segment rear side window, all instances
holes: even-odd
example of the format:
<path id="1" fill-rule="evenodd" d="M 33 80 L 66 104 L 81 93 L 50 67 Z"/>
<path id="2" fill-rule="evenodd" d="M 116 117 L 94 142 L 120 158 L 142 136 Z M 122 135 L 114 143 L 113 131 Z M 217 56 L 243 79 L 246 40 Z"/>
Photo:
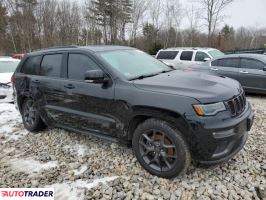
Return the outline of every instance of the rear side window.
<path id="1" fill-rule="evenodd" d="M 183 51 L 180 57 L 180 60 L 189 61 L 193 60 L 192 59 L 193 53 L 193 51 Z"/>
<path id="2" fill-rule="evenodd" d="M 175 59 L 175 58 L 178 54 L 180 52 L 176 51 L 160 51 L 157 57 L 157 59 L 166 59 L 171 60 Z"/>
<path id="3" fill-rule="evenodd" d="M 68 77 L 69 79 L 80 80 L 84 80 L 86 71 L 99 69 L 96 63 L 87 56 L 82 54 L 69 54 L 68 63 Z"/>
<path id="4" fill-rule="evenodd" d="M 259 61 L 253 59 L 249 59 L 243 58 L 241 60 L 241 68 L 252 69 L 263 70 L 263 69 L 266 65 L 266 64 L 263 63 Z"/>
<path id="5" fill-rule="evenodd" d="M 38 75 L 39 74 L 40 64 L 42 56 L 31 56 L 33 57 L 29 57 L 25 62 L 22 67 L 21 72 L 25 74 L 36 75 Z"/>
<path id="6" fill-rule="evenodd" d="M 196 53 L 195 60 L 196 61 L 200 62 L 204 62 L 205 60 L 205 58 L 210 58 L 206 53 L 202 52 L 201 52 L 200 51 Z"/>
<path id="7" fill-rule="evenodd" d="M 41 75 L 45 76 L 56 77 L 60 77 L 61 71 L 61 67 L 62 59 L 63 55 L 61 54 L 53 54 L 51 55 L 45 55 L 43 58 L 41 66 Z"/>
<path id="8" fill-rule="evenodd" d="M 220 59 L 218 62 L 218 66 L 224 67 L 228 67 L 239 68 L 239 59 L 237 58 L 228 58 L 226 59 Z"/>

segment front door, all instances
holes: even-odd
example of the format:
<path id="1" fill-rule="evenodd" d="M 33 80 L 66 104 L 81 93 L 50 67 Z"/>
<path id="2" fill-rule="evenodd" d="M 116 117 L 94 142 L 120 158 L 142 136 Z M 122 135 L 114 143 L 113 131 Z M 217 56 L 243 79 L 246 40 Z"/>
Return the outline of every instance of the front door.
<path id="1" fill-rule="evenodd" d="M 67 78 L 65 81 L 64 87 L 66 87 L 65 99 L 65 103 L 66 113 L 68 116 L 68 125 L 72 128 L 81 130 L 85 131 L 96 132 L 102 133 L 111 136 L 117 136 L 117 119 L 113 115 L 115 107 L 114 94 L 114 83 L 110 78 L 110 82 L 106 85 L 93 83 L 88 83 L 84 81 L 85 76 L 85 72 L 89 70 L 96 70 L 102 69 L 96 64 L 92 58 L 85 54 L 79 53 L 69 53 L 68 57 Z"/>
<path id="2" fill-rule="evenodd" d="M 262 70 L 265 66 L 266 65 L 262 62 L 258 60 L 247 58 L 241 58 L 241 68 L 239 69 L 240 79 L 241 80 L 239 80 L 245 89 L 250 90 L 256 90 L 264 92 L 266 92 L 266 71 Z"/>

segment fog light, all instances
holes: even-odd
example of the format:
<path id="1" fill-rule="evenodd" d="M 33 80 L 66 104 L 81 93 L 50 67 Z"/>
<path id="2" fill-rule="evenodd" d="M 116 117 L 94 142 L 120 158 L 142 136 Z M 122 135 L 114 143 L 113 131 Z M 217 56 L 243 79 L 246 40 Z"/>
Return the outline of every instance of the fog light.
<path id="1" fill-rule="evenodd" d="M 230 129 L 230 130 L 215 132 L 213 132 L 213 133 L 214 138 L 218 138 L 216 139 L 223 138 L 233 136 L 235 134 L 234 129 Z"/>

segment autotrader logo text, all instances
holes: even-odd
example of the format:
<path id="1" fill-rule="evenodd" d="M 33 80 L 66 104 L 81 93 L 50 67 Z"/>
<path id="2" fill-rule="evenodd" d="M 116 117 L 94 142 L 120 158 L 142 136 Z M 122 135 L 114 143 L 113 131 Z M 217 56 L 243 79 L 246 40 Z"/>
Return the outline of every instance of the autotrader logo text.
<path id="1" fill-rule="evenodd" d="M 0 199 L 3 200 L 44 200 L 54 200 L 54 189 L 52 188 L 0 188 Z"/>

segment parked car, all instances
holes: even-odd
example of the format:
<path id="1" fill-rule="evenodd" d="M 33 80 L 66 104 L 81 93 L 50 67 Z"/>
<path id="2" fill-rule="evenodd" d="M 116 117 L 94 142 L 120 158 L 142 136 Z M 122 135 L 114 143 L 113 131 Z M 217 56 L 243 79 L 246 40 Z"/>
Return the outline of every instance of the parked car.
<path id="1" fill-rule="evenodd" d="M 190 164 L 191 158 L 199 162 L 211 164 L 222 162 L 232 157 L 241 150 L 244 145 L 253 122 L 253 113 L 240 84 L 229 78 L 224 78 L 196 73 L 189 74 L 185 72 L 174 70 L 163 63 L 141 51 L 134 48 L 117 46 L 103 46 L 75 47 L 71 46 L 41 50 L 27 54 L 14 73 L 13 82 L 16 89 L 16 96 L 19 110 L 20 110 L 25 128 L 31 131 L 38 131 L 47 126 L 63 128 L 80 133 L 89 134 L 127 144 L 132 144 L 134 153 L 142 166 L 151 173 L 160 177 L 171 178 L 185 171 Z"/>
<path id="2" fill-rule="evenodd" d="M 171 48 L 159 50 L 156 56 L 156 58 L 162 61 L 168 65 L 172 66 L 177 69 L 184 69 L 195 64 L 200 64 L 209 60 L 223 56 L 225 55 L 220 51 L 216 49 L 210 48 L 185 48 L 179 47 L 181 48 Z"/>
<path id="3" fill-rule="evenodd" d="M 20 61 L 21 60 L 14 59 L 10 57 L 0 57 L 0 103 L 6 103 L 13 102 L 13 91 L 11 83 L 11 78 L 14 72 Z"/>
<path id="4" fill-rule="evenodd" d="M 14 59 L 22 59 L 25 55 L 25 53 L 17 53 L 12 56 Z"/>
<path id="5" fill-rule="evenodd" d="M 189 70 L 203 72 L 215 75 L 224 76 L 232 78 L 240 82 L 246 92 L 266 94 L 266 56 L 259 54 L 234 54 L 228 55 L 205 63 L 201 65 L 196 65 L 186 70 Z"/>

